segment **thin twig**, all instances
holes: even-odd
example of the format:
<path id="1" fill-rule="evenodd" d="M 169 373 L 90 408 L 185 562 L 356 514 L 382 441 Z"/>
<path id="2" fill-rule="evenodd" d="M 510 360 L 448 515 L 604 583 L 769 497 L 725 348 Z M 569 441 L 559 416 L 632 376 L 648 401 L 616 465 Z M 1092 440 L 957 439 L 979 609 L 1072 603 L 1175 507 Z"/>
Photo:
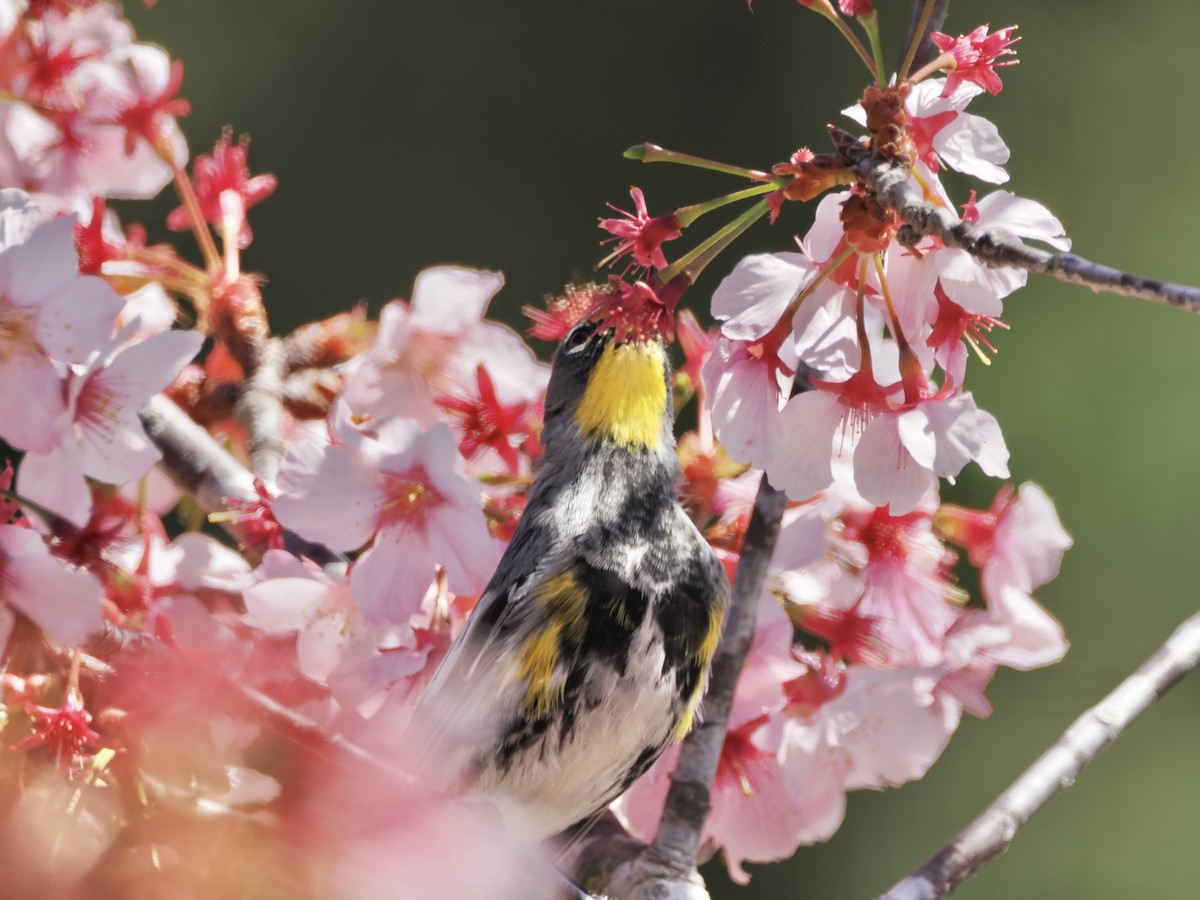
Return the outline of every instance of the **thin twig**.
<path id="1" fill-rule="evenodd" d="M 908 182 L 908 172 L 904 167 L 888 162 L 880 162 L 865 158 L 857 163 L 857 173 L 863 184 L 873 189 L 883 205 L 893 210 L 915 235 L 930 235 L 940 238 L 946 246 L 962 249 L 989 266 L 1012 266 L 1069 283 L 1084 285 L 1093 289 L 1152 301 L 1200 313 L 1200 288 L 1166 282 L 1136 275 L 1096 263 L 1074 254 L 1055 252 L 1031 246 L 1007 234 L 964 222 L 946 208 L 925 201 Z"/>
<path id="2" fill-rule="evenodd" d="M 1019 829 L 1041 808 L 1073 783 L 1081 770 L 1112 742 L 1137 718 L 1185 675 L 1200 664 L 1200 612 L 1185 621 L 1149 659 L 1097 705 L 1087 711 L 977 819 L 918 870 L 895 885 L 881 900 L 933 900 L 944 896 L 988 862 L 1004 854 Z"/>

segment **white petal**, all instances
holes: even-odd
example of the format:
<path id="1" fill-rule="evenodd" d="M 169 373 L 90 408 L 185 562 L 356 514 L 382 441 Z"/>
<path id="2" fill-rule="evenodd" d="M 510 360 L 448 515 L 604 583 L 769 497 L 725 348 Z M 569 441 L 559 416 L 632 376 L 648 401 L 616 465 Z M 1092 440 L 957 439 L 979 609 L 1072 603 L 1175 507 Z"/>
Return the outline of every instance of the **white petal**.
<path id="1" fill-rule="evenodd" d="M 766 467 L 769 480 L 772 486 L 787 493 L 792 500 L 805 500 L 833 483 L 832 461 L 834 435 L 843 418 L 844 410 L 836 396 L 820 391 L 810 391 L 791 398 L 780 415 L 780 437 Z"/>
<path id="2" fill-rule="evenodd" d="M 91 493 L 84 477 L 80 452 L 72 434 L 68 434 L 58 446 L 43 454 L 27 453 L 19 466 L 16 479 L 18 493 L 50 510 L 78 526 L 85 525 L 90 515 L 92 504 Z"/>
<path id="3" fill-rule="evenodd" d="M 902 443 L 898 431 L 897 417 L 892 415 L 877 415 L 866 427 L 855 449 L 854 456 L 854 480 L 859 493 L 867 501 L 880 507 L 890 504 L 890 513 L 895 516 L 902 515 L 912 510 L 934 482 L 932 472 L 913 459 Z"/>
<path id="4" fill-rule="evenodd" d="M 807 283 L 815 277 L 816 270 L 806 256 L 798 253 L 755 254 L 743 258 L 717 288 L 712 297 L 712 313 L 715 318 L 726 320 L 721 329 L 723 336 L 739 340 L 754 341 L 763 337 L 779 322 L 787 307 Z"/>
<path id="5" fill-rule="evenodd" d="M 83 643 L 102 626 L 101 603 L 103 591 L 97 578 L 84 570 L 70 567 L 51 555 L 40 535 L 30 529 L 0 524 L 0 546 L 6 559 L 0 581 L 0 596 L 31 619 L 56 642 L 66 645 Z"/>
<path id="6" fill-rule="evenodd" d="M 415 280 L 411 305 L 413 324 L 425 331 L 449 334 L 456 333 L 481 320 L 490 300 L 505 282 L 502 273 L 447 266 L 424 269 Z"/>

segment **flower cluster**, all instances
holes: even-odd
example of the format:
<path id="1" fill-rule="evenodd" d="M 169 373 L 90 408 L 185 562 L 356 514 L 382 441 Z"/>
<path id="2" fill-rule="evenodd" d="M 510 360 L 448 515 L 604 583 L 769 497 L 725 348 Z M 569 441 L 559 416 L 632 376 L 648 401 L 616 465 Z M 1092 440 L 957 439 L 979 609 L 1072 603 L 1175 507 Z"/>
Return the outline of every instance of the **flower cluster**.
<path id="1" fill-rule="evenodd" d="M 69 882 L 80 896 L 136 882 L 129 896 L 173 894 L 172 886 L 219 896 L 271 881 L 295 884 L 290 861 L 305 855 L 312 896 L 377 896 L 381 878 L 420 886 L 413 896 L 525 895 L 534 872 L 474 815 L 418 792 L 382 764 L 512 536 L 534 478 L 548 370 L 516 331 L 485 317 L 503 276 L 449 265 L 421 272 L 408 299 L 388 302 L 372 322 L 360 308 L 274 336 L 257 276 L 241 271 L 251 209 L 275 190 L 274 177 L 250 172 L 248 142 L 227 132 L 192 162 L 180 130 L 182 65 L 135 37 L 114 3 L 0 1 L 0 436 L 15 461 L 0 471 L 0 718 L 6 746 L 0 770 L 21 788 L 0 798 L 0 821 L 22 839 L 0 849 L 14 892 L 36 895 Z M 636 187 L 633 211 L 600 221 L 621 274 L 600 285 L 575 285 L 532 317 L 531 336 L 554 341 L 585 313 L 621 334 L 680 338 L 675 398 L 697 404 L 697 426 L 677 443 L 687 509 L 733 572 L 761 474 L 790 496 L 749 661 L 736 696 L 704 837 L 744 879 L 743 861 L 777 859 L 839 827 L 847 791 L 919 779 L 944 748 L 964 711 L 987 715 L 986 685 L 999 665 L 1023 670 L 1056 661 L 1067 649 L 1060 626 L 1032 599 L 1070 544 L 1046 495 L 1034 485 L 1002 488 L 988 511 L 941 503 L 937 486 L 974 460 L 987 474 L 1007 477 L 1007 452 L 997 424 L 962 386 L 971 349 L 983 356 L 1021 272 L 988 268 L 931 238 L 904 241 L 899 221 L 854 175 L 864 157 L 900 165 L 929 200 L 951 204 L 937 177 L 943 165 L 999 184 L 1008 153 L 990 123 L 964 110 L 977 94 L 999 91 L 996 58 L 1010 53 L 1011 30 L 935 40 L 945 55 L 912 77 L 879 78 L 851 113 L 870 136 L 834 132 L 836 154 L 798 152 L 766 172 L 719 165 L 646 145 L 634 157 L 702 165 L 749 179 L 746 189 L 655 217 Z M 754 221 L 823 195 L 798 251 L 745 258 L 713 295 L 714 331 L 677 305 L 701 272 Z M 1000 190 L 965 203 L 963 218 L 1003 233 L 1066 247 L 1060 224 L 1039 205 Z M 151 197 L 172 181 L 182 203 L 162 224 L 195 236 L 198 262 L 118 221 L 107 200 Z M 652 836 L 676 754 L 670 751 L 616 806 L 632 831 Z M 753 207 L 672 262 L 663 248 L 703 216 L 743 200 Z M 175 415 L 205 463 L 188 462 L 161 429 Z M 244 839 L 219 872 L 195 862 L 230 846 L 228 828 Z M 370 771 L 329 763 L 335 745 Z M 870 2 L 838 7 L 871 24 Z M 958 585 L 970 569 L 981 589 L 972 599 Z M 232 472 L 215 498 L 207 475 Z M 841 23 L 830 3 L 803 4 Z"/>

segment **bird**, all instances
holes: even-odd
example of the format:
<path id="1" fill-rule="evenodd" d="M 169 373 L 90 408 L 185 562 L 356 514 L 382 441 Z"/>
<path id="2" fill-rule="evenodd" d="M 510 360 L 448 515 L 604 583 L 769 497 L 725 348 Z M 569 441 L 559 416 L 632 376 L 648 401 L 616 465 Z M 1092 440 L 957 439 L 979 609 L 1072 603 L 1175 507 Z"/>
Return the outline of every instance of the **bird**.
<path id="1" fill-rule="evenodd" d="M 544 402 L 543 454 L 522 516 L 496 570 L 465 625 L 430 680 L 408 726 L 409 764 L 432 788 L 465 801 L 488 803 L 499 812 L 506 832 L 521 841 L 538 841 L 593 820 L 693 726 L 728 606 L 729 586 L 722 564 L 678 500 L 679 467 L 675 452 L 670 363 L 662 333 L 639 334 L 599 314 L 587 314 L 564 335 L 554 354 Z"/>

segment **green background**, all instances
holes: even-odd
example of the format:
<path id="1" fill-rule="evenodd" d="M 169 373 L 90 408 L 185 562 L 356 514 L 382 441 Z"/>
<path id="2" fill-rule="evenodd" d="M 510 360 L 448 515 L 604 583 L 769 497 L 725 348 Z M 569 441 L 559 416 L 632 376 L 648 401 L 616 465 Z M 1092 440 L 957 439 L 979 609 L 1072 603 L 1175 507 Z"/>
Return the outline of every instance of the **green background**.
<path id="1" fill-rule="evenodd" d="M 492 312 L 515 323 L 518 309 L 589 270 L 600 255 L 595 221 L 609 201 L 626 208 L 631 183 L 646 189 L 654 213 L 736 187 L 721 176 L 623 161 L 621 150 L 642 141 L 763 168 L 802 145 L 825 149 L 824 127 L 862 91 L 866 74 L 828 24 L 787 0 L 688 0 L 401 2 L 164 0 L 153 12 L 129 6 L 142 38 L 161 43 L 186 64 L 184 91 L 194 108 L 183 124 L 195 151 L 207 151 L 225 123 L 252 135 L 251 168 L 279 176 L 279 192 L 250 215 L 256 238 L 244 264 L 267 275 L 265 298 L 278 331 L 367 299 L 372 309 L 408 290 L 418 270 L 445 261 L 504 270 L 508 281 Z M 1044 484 L 1076 541 L 1059 579 L 1039 596 L 1065 624 L 1073 647 L 1061 666 L 1029 674 L 1002 672 L 989 693 L 996 711 L 988 721 L 968 720 L 927 779 L 897 791 L 852 794 L 845 824 L 828 845 L 804 848 L 787 864 L 756 867 L 750 890 L 729 886 L 718 866 L 706 870 L 717 897 L 872 897 L 933 852 L 997 794 L 1079 714 L 1145 658 L 1198 605 L 1197 476 L 1200 316 L 1039 280 L 1009 301 L 997 365 L 972 368 L 969 386 L 1004 425 L 1015 479 Z M 1020 66 L 1004 70 L 1006 91 L 971 108 L 996 122 L 1013 151 L 1010 189 L 1044 203 L 1062 219 L 1080 255 L 1166 279 L 1200 284 L 1194 149 L 1200 140 L 1195 56 L 1200 10 L 1191 3 L 959 0 L 946 29 L 962 33 L 981 23 L 1021 25 Z M 1112 897 L 1191 898 L 1200 883 L 1200 678 L 1194 676 L 1169 695 L 1019 835 L 1009 854 L 959 891 L 963 898 Z M 790 208 L 774 229 L 760 223 L 743 243 L 742 251 L 785 249 L 807 226 L 808 209 Z M 969 470 L 952 497 L 985 505 L 997 485 Z M 908 4 L 885 4 L 890 56 L 895 57 Z M 693 293 L 698 303 L 736 260 L 730 256 Z M 171 202 L 136 210 L 151 225 Z"/>

